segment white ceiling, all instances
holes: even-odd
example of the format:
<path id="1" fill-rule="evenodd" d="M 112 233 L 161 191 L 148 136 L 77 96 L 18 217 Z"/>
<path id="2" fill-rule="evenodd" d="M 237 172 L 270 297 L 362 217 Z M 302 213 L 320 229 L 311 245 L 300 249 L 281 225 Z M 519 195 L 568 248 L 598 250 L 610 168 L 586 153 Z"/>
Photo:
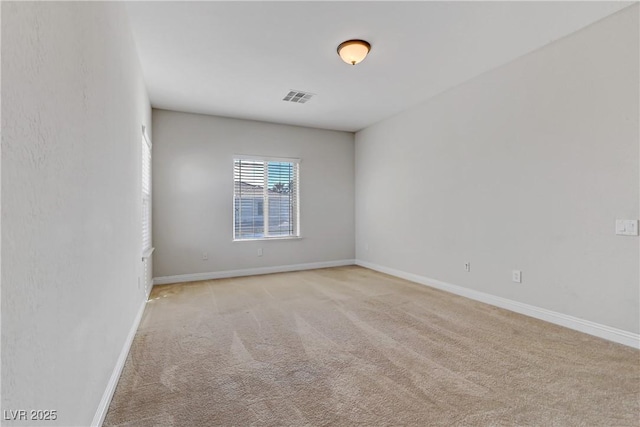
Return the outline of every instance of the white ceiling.
<path id="1" fill-rule="evenodd" d="M 152 105 L 159 108 L 338 130 L 357 131 L 483 73 L 567 35 L 627 6 L 630 2 L 134 2 L 127 5 Z M 361 38 L 370 42 L 373 48 L 365 61 L 354 67 L 341 61 L 336 52 L 337 44 L 351 38 Z M 290 89 L 316 93 L 315 97 L 304 105 L 281 101 Z"/>

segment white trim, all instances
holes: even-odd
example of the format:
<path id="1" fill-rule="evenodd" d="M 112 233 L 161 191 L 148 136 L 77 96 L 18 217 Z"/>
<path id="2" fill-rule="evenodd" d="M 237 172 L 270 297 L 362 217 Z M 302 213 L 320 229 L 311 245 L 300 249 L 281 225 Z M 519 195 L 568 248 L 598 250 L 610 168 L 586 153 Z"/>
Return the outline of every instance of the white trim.
<path id="1" fill-rule="evenodd" d="M 158 285 L 196 281 L 235 277 L 257 275 L 286 272 L 315 269 L 353 265 L 355 264 L 355 260 L 351 259 L 331 261 L 279 266 L 254 268 L 246 269 L 201 273 L 157 277 L 153 279 L 154 285 Z"/>
<path id="2" fill-rule="evenodd" d="M 155 249 L 156 248 L 152 247 L 143 252 L 142 257 L 143 262 L 145 260 L 143 259 L 150 258 Z"/>
<path id="3" fill-rule="evenodd" d="M 145 299 L 142 303 L 134 320 L 128 335 L 126 339 L 106 388 L 104 392 L 91 424 L 92 427 L 98 427 L 102 426 L 121 374 L 123 369 L 132 343 L 141 320 L 147 300 Z"/>
<path id="4" fill-rule="evenodd" d="M 235 239 L 232 240 L 232 242 L 245 242 L 266 241 L 290 240 L 301 240 L 305 238 L 301 236 L 266 236 L 268 237 L 257 238 Z"/>
<path id="5" fill-rule="evenodd" d="M 248 155 L 243 155 L 237 154 L 232 156 L 234 160 L 244 160 L 260 162 L 274 162 L 295 163 L 301 163 L 301 159 L 299 158 L 274 157 L 270 156 Z"/>
<path id="6" fill-rule="evenodd" d="M 150 281 L 150 285 L 146 293 L 146 297 L 145 301 L 148 301 L 150 297 L 150 295 L 155 284 L 153 277 Z"/>
<path id="7" fill-rule="evenodd" d="M 152 149 L 152 145 L 151 140 L 147 132 L 147 129 L 145 125 L 142 125 L 142 132 L 144 139 L 145 137 L 146 142 L 150 149 Z"/>
<path id="8" fill-rule="evenodd" d="M 640 334 L 630 332 L 553 311 L 467 288 L 418 275 L 360 260 L 355 260 L 355 264 L 364 267 L 414 282 L 475 300 L 565 327 L 581 332 L 631 347 L 640 349 Z"/>

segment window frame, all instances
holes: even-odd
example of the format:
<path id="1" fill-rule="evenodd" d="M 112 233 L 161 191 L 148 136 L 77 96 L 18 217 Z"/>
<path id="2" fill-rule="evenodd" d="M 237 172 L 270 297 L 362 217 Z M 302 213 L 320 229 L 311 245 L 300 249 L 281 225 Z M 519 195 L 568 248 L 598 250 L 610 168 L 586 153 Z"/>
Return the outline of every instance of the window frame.
<path id="1" fill-rule="evenodd" d="M 152 211 L 152 160 L 153 156 L 152 151 L 152 144 L 145 127 L 143 124 L 142 129 L 141 160 L 142 158 L 141 183 L 142 215 L 141 222 L 143 234 L 141 235 L 142 240 L 141 244 L 142 248 L 142 260 L 149 258 L 154 251 L 152 233 L 152 224 L 153 220 Z M 145 156 L 148 152 L 148 193 L 145 193 L 144 184 L 145 172 L 144 170 Z M 145 242 L 144 235 L 144 222 L 146 218 L 148 221 L 148 247 L 144 246 Z M 146 202 L 148 215 L 145 219 L 145 204 Z M 145 150 L 145 144 L 148 149 L 148 151 Z"/>
<path id="2" fill-rule="evenodd" d="M 231 206 L 232 210 L 232 242 L 258 241 L 277 240 L 295 240 L 302 239 L 300 223 L 300 170 L 301 158 L 293 158 L 251 155 L 233 155 L 232 162 L 232 202 Z M 268 236 L 269 214 L 269 201 L 266 195 L 269 190 L 266 182 L 268 178 L 266 173 L 264 177 L 265 183 L 263 187 L 262 205 L 263 205 L 263 237 L 240 238 L 236 237 L 236 201 L 235 166 L 237 160 L 242 161 L 249 161 L 265 163 L 265 170 L 268 170 L 268 163 L 274 162 L 287 163 L 291 163 L 295 165 L 295 194 L 294 198 L 295 202 L 295 215 L 294 234 L 283 236 Z"/>

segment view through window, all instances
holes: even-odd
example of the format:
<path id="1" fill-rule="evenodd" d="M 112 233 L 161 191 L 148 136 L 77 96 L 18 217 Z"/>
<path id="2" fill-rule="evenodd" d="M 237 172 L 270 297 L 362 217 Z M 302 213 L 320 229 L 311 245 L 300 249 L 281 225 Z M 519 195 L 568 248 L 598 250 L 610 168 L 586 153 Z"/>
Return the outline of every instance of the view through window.
<path id="1" fill-rule="evenodd" d="M 299 236 L 298 191 L 299 161 L 292 159 L 279 159 L 275 160 L 255 158 L 247 159 L 234 159 L 234 239 L 238 240 L 295 237 Z"/>

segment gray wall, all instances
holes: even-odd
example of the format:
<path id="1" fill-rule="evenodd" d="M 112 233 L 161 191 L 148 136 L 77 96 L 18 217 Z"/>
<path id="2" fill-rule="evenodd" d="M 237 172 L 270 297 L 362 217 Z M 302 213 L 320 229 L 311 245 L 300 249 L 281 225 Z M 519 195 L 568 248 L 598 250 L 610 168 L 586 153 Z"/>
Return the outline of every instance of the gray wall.
<path id="1" fill-rule="evenodd" d="M 51 409 L 59 411 L 56 423 L 40 422 L 36 425 L 86 426 L 90 425 L 135 317 L 145 297 L 143 287 L 137 284 L 141 269 L 141 233 L 140 158 L 141 124 L 150 125 L 150 108 L 124 6 L 116 3 L 92 3 L 2 2 L 2 10 L 2 308 L 2 410 Z M 15 425 L 35 425 L 31 421 Z"/>
<path id="2" fill-rule="evenodd" d="M 322 130 L 153 109 L 153 116 L 153 226 L 155 277 L 266 267 L 350 259 L 354 258 L 354 137 L 352 133 Z M 233 242 L 233 154 L 300 158 L 300 227 L 302 240 L 247 241 Z M 209 253 L 209 260 L 202 261 L 202 252 Z M 257 257 L 258 248 L 263 248 L 263 256 Z"/>
<path id="3" fill-rule="evenodd" d="M 638 219 L 639 210 L 638 8 L 637 4 L 572 35 L 444 93 L 425 103 L 356 133 L 356 249 L 358 259 L 556 311 L 635 333 L 639 332 L 639 237 L 614 236 L 615 218 Z M 522 269 L 523 284 L 511 282 L 511 269 Z M 464 262 L 471 261 L 471 273 L 464 272 Z"/>

